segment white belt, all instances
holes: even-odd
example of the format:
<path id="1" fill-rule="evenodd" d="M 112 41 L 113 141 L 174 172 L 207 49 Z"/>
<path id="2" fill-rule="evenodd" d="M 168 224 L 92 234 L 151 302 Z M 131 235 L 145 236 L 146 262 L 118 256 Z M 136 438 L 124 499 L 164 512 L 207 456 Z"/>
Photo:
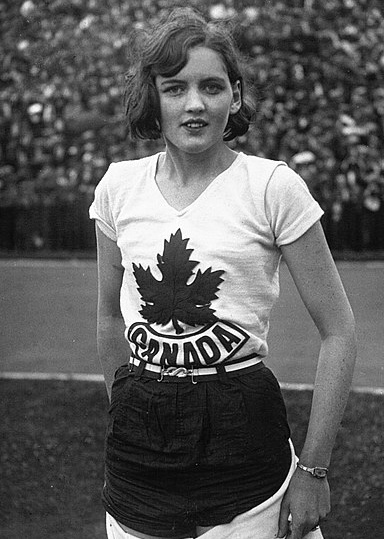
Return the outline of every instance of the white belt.
<path id="1" fill-rule="evenodd" d="M 130 360 L 130 364 L 137 368 L 141 367 L 143 372 L 151 373 L 159 375 L 159 381 L 162 381 L 164 377 L 173 377 L 180 378 L 191 377 L 192 381 L 196 378 L 205 376 L 220 375 L 220 372 L 231 373 L 252 367 L 262 362 L 260 356 L 256 356 L 245 358 L 236 362 L 227 364 L 223 363 L 213 367 L 188 368 L 180 366 L 172 366 L 166 367 L 144 362 L 144 368 L 142 365 L 143 361 L 133 357 Z"/>

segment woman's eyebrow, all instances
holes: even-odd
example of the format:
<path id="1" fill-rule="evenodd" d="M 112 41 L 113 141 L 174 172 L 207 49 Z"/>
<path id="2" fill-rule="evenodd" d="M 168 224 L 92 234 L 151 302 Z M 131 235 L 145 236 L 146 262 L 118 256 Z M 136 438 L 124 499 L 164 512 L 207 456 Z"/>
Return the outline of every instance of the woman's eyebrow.
<path id="1" fill-rule="evenodd" d="M 161 87 L 162 85 L 178 83 L 182 83 L 186 82 L 182 79 L 170 78 L 165 78 L 164 76 L 164 81 L 163 79 L 160 83 Z"/>
<path id="2" fill-rule="evenodd" d="M 203 77 L 200 82 L 219 82 L 224 84 L 226 81 L 225 77 L 211 75 L 209 76 Z M 164 80 L 161 81 L 160 85 L 180 83 L 185 83 L 187 79 L 169 78 L 165 78 L 164 76 Z"/>
<path id="3" fill-rule="evenodd" d="M 216 82 L 225 84 L 226 80 L 225 78 L 220 76 L 211 75 L 202 79 L 202 82 Z"/>

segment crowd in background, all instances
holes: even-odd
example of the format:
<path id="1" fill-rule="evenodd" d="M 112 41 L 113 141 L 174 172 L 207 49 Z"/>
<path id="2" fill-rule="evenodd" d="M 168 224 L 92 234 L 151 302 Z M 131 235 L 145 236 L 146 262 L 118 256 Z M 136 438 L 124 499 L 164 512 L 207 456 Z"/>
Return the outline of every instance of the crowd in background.
<path id="1" fill-rule="evenodd" d="M 83 250 L 93 247 L 94 236 L 86 214 L 95 187 L 111 161 L 140 157 L 159 149 L 159 143 L 133 142 L 126 138 L 122 100 L 124 74 L 127 69 L 127 49 L 131 32 L 144 30 L 173 5 L 184 3 L 164 0 L 7 0 L 0 3 L 0 56 L 3 62 L 0 79 L 0 250 Z M 238 140 L 236 148 L 243 151 L 288 162 L 306 181 L 325 211 L 323 222 L 330 245 L 335 249 L 384 249 L 384 3 L 380 0 L 230 0 L 216 1 L 190 0 L 184 5 L 195 5 L 211 18 L 231 20 L 237 41 L 247 59 L 246 65 L 250 82 L 249 91 L 257 101 L 257 117 L 248 134 Z"/>

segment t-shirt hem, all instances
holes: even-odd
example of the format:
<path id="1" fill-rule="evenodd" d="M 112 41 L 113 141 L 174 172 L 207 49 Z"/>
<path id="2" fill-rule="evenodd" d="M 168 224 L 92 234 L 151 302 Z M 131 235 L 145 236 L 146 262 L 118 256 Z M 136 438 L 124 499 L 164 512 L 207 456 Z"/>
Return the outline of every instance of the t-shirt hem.
<path id="1" fill-rule="evenodd" d="M 302 223 L 298 225 L 296 222 L 295 226 L 293 231 L 289 233 L 289 237 L 281 239 L 276 241 L 276 245 L 280 248 L 282 246 L 291 244 L 305 234 L 315 223 L 319 221 L 324 214 L 324 211 L 320 208 L 315 208 L 312 217 L 307 217 L 309 215 L 303 216 Z"/>
<path id="2" fill-rule="evenodd" d="M 93 219 L 96 221 L 97 225 L 100 229 L 107 237 L 115 242 L 117 241 L 117 237 L 114 231 L 112 231 L 110 227 L 102 220 L 97 216 L 91 216 L 91 219 Z"/>

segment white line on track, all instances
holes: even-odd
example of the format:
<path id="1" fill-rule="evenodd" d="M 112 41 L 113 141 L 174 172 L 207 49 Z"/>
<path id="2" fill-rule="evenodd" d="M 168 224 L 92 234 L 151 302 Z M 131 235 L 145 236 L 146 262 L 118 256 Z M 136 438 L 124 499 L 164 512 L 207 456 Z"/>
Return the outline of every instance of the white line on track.
<path id="1" fill-rule="evenodd" d="M 71 258 L 67 259 L 33 258 L 14 258 L 16 259 L 8 258 L 0 259 L 0 267 L 20 267 L 31 268 L 35 267 L 56 268 L 75 267 L 94 266 L 96 263 L 96 257 L 94 258 Z M 358 265 L 363 266 L 367 269 L 384 269 L 384 260 L 364 260 L 360 261 L 346 260 L 336 260 L 336 264 L 340 267 L 357 267 Z"/>
<path id="2" fill-rule="evenodd" d="M 97 382 L 99 383 L 104 382 L 104 377 L 100 374 L 74 373 L 53 373 L 31 372 L 0 372 L 0 379 L 19 380 L 61 381 Z M 384 396 L 384 388 L 378 387 L 352 386 L 351 390 L 352 392 L 375 395 L 380 396 Z M 283 382 L 279 384 L 283 390 L 312 391 L 314 387 L 313 384 L 295 383 L 287 383 Z"/>
<path id="3" fill-rule="evenodd" d="M 35 380 L 48 381 L 52 380 L 63 381 L 96 382 L 104 382 L 104 376 L 100 374 L 72 373 L 54 373 L 32 372 L 0 372 L 0 379 L 23 380 Z"/>
<path id="4" fill-rule="evenodd" d="M 384 388 L 380 387 L 358 386 L 352 386 L 351 390 L 352 392 L 369 394 L 381 396 L 384 396 Z M 286 383 L 282 382 L 280 385 L 282 389 L 291 390 L 301 391 L 305 391 L 310 390 L 311 392 L 314 388 L 314 384 L 295 383 Z"/>
<path id="5" fill-rule="evenodd" d="M 37 268 L 57 268 L 80 267 L 90 267 L 96 265 L 96 259 L 28 259 L 0 259 L 0 267 Z"/>

